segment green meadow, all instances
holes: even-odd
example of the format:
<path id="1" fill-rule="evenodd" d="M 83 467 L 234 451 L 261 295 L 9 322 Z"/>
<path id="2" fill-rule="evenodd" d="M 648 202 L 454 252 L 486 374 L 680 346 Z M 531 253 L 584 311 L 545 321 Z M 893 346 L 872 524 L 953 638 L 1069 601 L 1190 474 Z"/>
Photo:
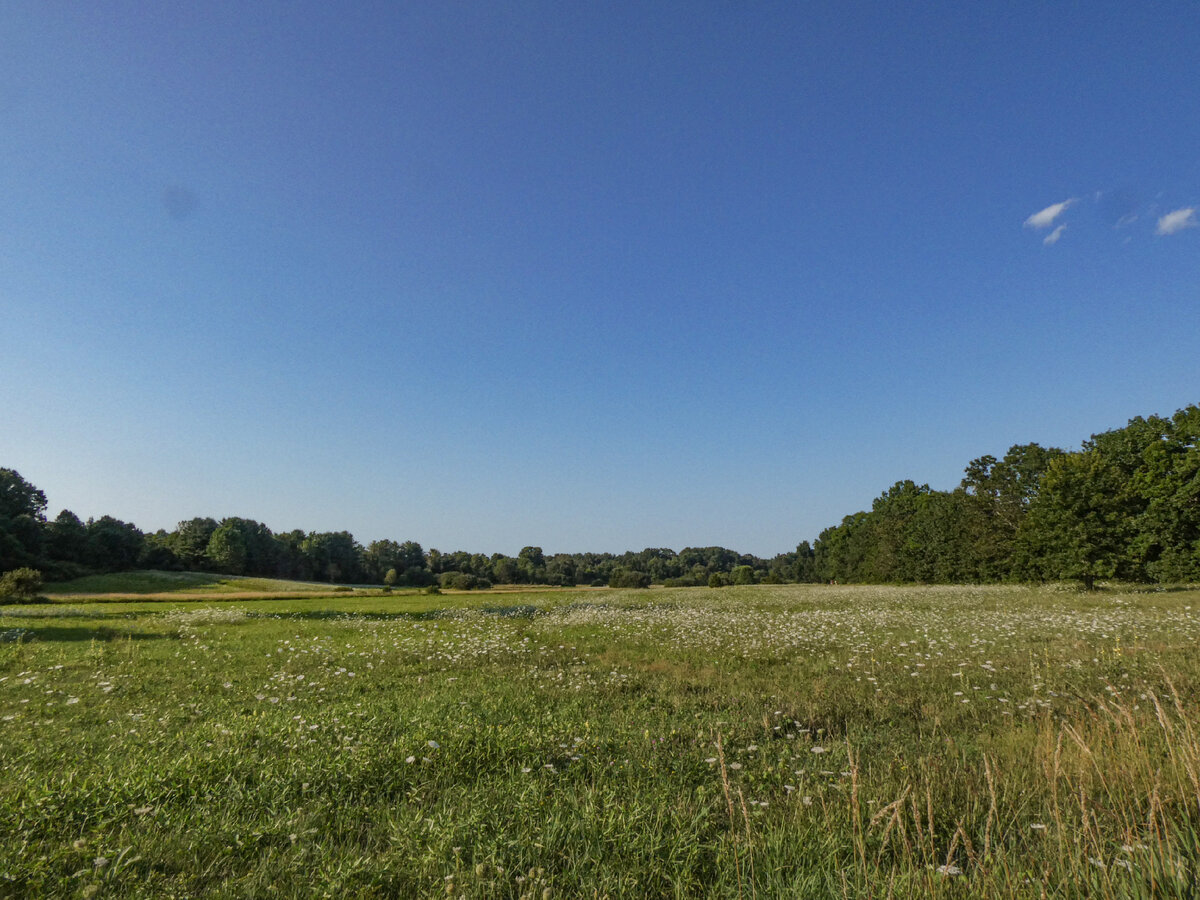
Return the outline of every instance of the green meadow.
<path id="1" fill-rule="evenodd" d="M 868 587 L 804 585 L 433 595 L 275 586 L 276 599 L 230 599 L 238 590 L 271 592 L 273 585 L 181 581 L 178 600 L 151 575 L 129 582 L 67 586 L 49 604 L 0 607 L 0 897 L 1013 897 L 1194 897 L 1200 895 L 1200 591 L 995 587 Z"/>

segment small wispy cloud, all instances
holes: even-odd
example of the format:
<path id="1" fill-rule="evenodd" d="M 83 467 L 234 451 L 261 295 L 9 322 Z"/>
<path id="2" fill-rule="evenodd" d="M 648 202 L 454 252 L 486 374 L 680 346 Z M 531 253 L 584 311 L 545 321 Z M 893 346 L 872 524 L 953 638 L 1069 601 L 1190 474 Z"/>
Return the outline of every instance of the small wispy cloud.
<path id="1" fill-rule="evenodd" d="M 1196 207 L 1189 207 L 1176 210 L 1166 214 L 1158 219 L 1156 233 L 1161 236 L 1166 235 L 1171 235 L 1188 228 L 1197 226 Z"/>
<path id="2" fill-rule="evenodd" d="M 1030 228 L 1041 229 L 1050 227 L 1063 212 L 1076 202 L 1076 198 L 1072 198 L 1052 205 L 1028 217 L 1024 222 L 1024 226 Z"/>
<path id="3" fill-rule="evenodd" d="M 1050 246 L 1058 242 L 1066 228 L 1066 224 L 1060 224 L 1050 233 L 1043 239 L 1043 245 Z"/>

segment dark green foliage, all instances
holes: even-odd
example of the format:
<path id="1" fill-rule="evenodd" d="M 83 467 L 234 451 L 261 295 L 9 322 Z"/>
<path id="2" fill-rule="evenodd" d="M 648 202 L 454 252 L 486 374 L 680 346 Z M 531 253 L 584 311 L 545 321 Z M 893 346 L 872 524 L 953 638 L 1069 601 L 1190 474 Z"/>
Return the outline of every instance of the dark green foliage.
<path id="1" fill-rule="evenodd" d="M 966 469 L 960 488 L 964 501 L 964 539 L 970 543 L 968 564 L 974 571 L 974 580 L 985 581 L 1001 580 L 1010 573 L 1017 548 L 1017 535 L 1040 486 L 1041 479 L 1052 461 L 1064 453 L 1060 449 L 1044 448 L 1035 443 L 1013 446 L 1000 461 L 989 455 L 973 460 Z"/>
<path id="2" fill-rule="evenodd" d="M 516 584 L 520 573 L 520 569 L 516 561 L 510 558 L 498 554 L 492 557 L 491 566 L 496 583 L 503 584 Z"/>
<path id="3" fill-rule="evenodd" d="M 85 564 L 97 572 L 115 572 L 128 570 L 135 567 L 141 555 L 144 544 L 144 535 L 136 526 L 110 516 L 103 516 L 98 519 L 89 519 L 86 528 Z"/>
<path id="4" fill-rule="evenodd" d="M 69 563 L 80 565 L 84 563 L 87 545 L 87 527 L 71 510 L 62 510 L 55 519 L 46 525 L 43 543 L 44 551 L 47 558 L 57 563 Z"/>
<path id="5" fill-rule="evenodd" d="M 222 520 L 211 536 L 205 552 L 211 569 L 228 574 L 243 574 L 269 576 L 277 571 L 280 548 L 268 526 L 254 520 L 236 517 L 231 517 Z"/>
<path id="6" fill-rule="evenodd" d="M 613 569 L 608 582 L 610 587 L 617 588 L 648 588 L 651 583 L 651 576 L 647 573 L 620 567 Z"/>
<path id="7" fill-rule="evenodd" d="M 172 535 L 161 529 L 156 532 L 145 536 L 145 542 L 137 564 L 139 568 L 163 571 L 178 570 L 183 569 L 174 551 L 174 541 Z"/>
<path id="8" fill-rule="evenodd" d="M 277 576 L 289 579 L 302 580 L 311 578 L 310 566 L 302 548 L 307 536 L 302 530 L 297 529 L 275 535 L 278 556 L 277 563 Z"/>
<path id="9" fill-rule="evenodd" d="M 42 573 L 32 568 L 22 567 L 5 572 L 0 578 L 0 601 L 16 603 L 29 602 L 36 599 L 42 587 Z"/>
<path id="10" fill-rule="evenodd" d="M 487 580 L 470 573 L 456 572 L 444 572 L 439 577 L 439 583 L 441 588 L 453 590 L 483 590 L 491 587 L 491 583 Z"/>
<path id="11" fill-rule="evenodd" d="M 748 565 L 740 565 L 733 568 L 729 574 L 729 580 L 732 585 L 748 585 L 757 583 L 754 571 L 752 567 Z"/>
<path id="12" fill-rule="evenodd" d="M 1096 450 L 1086 452 L 1067 454 L 1055 460 L 1044 477 L 1040 492 L 1019 532 L 1019 558 L 1027 571 L 1043 578 L 1080 578 L 1090 590 L 1096 578 L 1116 575 L 1135 522 L 1128 514 L 1126 483 L 1119 472 Z"/>
<path id="13" fill-rule="evenodd" d="M 36 563 L 41 556 L 46 504 L 45 494 L 21 477 L 19 473 L 12 469 L 0 468 L 0 572 Z"/>
<path id="14" fill-rule="evenodd" d="M 762 579 L 764 583 L 776 584 L 796 582 L 801 583 L 811 583 L 819 581 L 816 569 L 814 551 L 808 541 L 802 541 L 793 552 L 778 555 L 769 561 L 766 574 Z"/>
<path id="15" fill-rule="evenodd" d="M 221 525 L 212 535 L 206 549 L 206 555 L 213 569 L 226 574 L 240 575 L 246 573 L 247 550 L 244 537 L 239 529 L 231 525 Z"/>
<path id="16" fill-rule="evenodd" d="M 1200 581 L 1200 407 L 1192 406 L 1175 414 L 1162 436 L 1145 448 L 1141 454 L 1141 464 L 1132 476 L 1146 501 L 1134 547 L 1137 557 L 1142 560 L 1149 578 L 1160 581 Z"/>
<path id="17" fill-rule="evenodd" d="M 377 583 L 381 581 L 394 585 L 401 584 L 418 586 L 429 583 L 428 574 L 426 567 L 426 555 L 420 544 L 412 541 L 401 543 L 390 540 L 381 540 L 370 543 L 364 552 L 362 562 L 365 580 Z M 391 583 L 384 580 L 389 573 L 394 573 L 394 579 Z"/>
<path id="18" fill-rule="evenodd" d="M 202 570 L 208 567 L 210 559 L 207 553 L 209 543 L 218 526 L 217 521 L 210 517 L 197 517 L 178 523 L 176 530 L 172 536 L 173 549 L 181 564 L 188 570 Z"/>
<path id="19" fill-rule="evenodd" d="M 1078 577 L 1090 586 L 1096 578 L 1117 577 L 1128 580 L 1187 581 L 1200 579 L 1200 407 L 1191 406 L 1170 417 L 1135 418 L 1124 428 L 1093 435 L 1080 452 L 1054 461 L 1021 531 L 1018 565 L 1029 574 L 1042 577 Z"/>
<path id="20" fill-rule="evenodd" d="M 821 534 L 814 549 L 814 570 L 821 579 L 848 582 L 981 582 L 1020 578 L 1045 579 L 1078 578 L 1091 586 L 1097 578 L 1115 577 L 1127 580 L 1186 581 L 1200 579 L 1200 408 L 1192 405 L 1169 418 L 1132 419 L 1126 427 L 1094 435 L 1075 453 L 1029 444 L 1013 446 L 1001 460 L 986 455 L 970 462 L 958 490 L 943 493 L 909 481 L 898 482 L 875 501 L 870 512 L 855 513 Z"/>
<path id="21" fill-rule="evenodd" d="M 364 575 L 361 563 L 362 549 L 355 541 L 351 533 L 343 531 L 334 533 L 313 533 L 308 535 L 301 544 L 301 550 L 304 555 L 312 579 L 333 582 L 360 582 Z"/>
<path id="22" fill-rule="evenodd" d="M 543 583 L 545 578 L 545 558 L 541 547 L 526 546 L 518 554 L 519 583 Z"/>

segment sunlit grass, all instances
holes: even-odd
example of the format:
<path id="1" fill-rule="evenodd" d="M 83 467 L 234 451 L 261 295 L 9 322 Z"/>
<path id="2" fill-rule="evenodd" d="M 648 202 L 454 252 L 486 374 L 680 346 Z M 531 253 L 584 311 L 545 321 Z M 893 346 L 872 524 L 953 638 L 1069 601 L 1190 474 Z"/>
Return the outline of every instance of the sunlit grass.
<path id="1" fill-rule="evenodd" d="M 173 572 L 153 570 L 136 571 L 86 576 L 69 581 L 45 584 L 42 592 L 48 596 L 113 595 L 213 594 L 234 593 L 294 593 L 299 592 L 329 594 L 334 588 L 329 584 L 192 572 Z"/>
<path id="2" fill-rule="evenodd" d="M 1030 588 L 761 587 L 736 589 L 458 596 L 348 596 L 248 602 L 134 603 L 0 609 L 0 895 L 529 897 L 784 896 L 1194 896 L 1200 812 L 1198 592 L 1085 594 Z"/>

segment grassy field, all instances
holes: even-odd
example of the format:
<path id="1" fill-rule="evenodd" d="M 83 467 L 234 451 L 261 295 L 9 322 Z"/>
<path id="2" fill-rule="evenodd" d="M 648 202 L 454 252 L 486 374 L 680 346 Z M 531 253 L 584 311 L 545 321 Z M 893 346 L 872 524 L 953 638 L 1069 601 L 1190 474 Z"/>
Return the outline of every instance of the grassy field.
<path id="1" fill-rule="evenodd" d="M 439 897 L 1195 897 L 1200 852 L 1200 591 L 1100 592 L 1011 588 L 764 587 L 437 596 L 363 594 L 255 601 L 78 603 L 0 608 L 0 896 Z"/>
<path id="2" fill-rule="evenodd" d="M 138 571 L 88 576 L 66 582 L 50 583 L 44 587 L 43 594 L 54 599 L 118 599 L 128 597 L 139 597 L 143 599 L 257 599 L 261 597 L 282 597 L 319 595 L 328 596 L 333 586 L 325 583 L 304 582 L 203 573 L 144 570 Z M 352 588 L 341 588 L 344 593 Z"/>

